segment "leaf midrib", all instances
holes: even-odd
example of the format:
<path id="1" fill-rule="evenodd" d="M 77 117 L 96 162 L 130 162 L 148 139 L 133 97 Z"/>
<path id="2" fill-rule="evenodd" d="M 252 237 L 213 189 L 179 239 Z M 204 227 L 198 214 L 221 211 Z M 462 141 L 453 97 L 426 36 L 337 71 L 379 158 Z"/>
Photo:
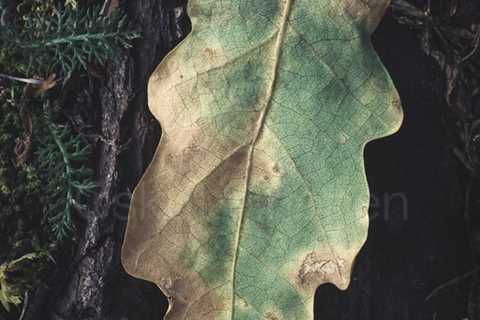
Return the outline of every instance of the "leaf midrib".
<path id="1" fill-rule="evenodd" d="M 246 166 L 245 191 L 240 215 L 238 223 L 235 244 L 235 252 L 233 257 L 232 278 L 231 314 L 231 319 L 235 320 L 235 300 L 236 290 L 235 286 L 236 282 L 236 268 L 238 260 L 239 248 L 244 221 L 245 212 L 248 193 L 248 187 L 250 180 L 254 147 L 256 144 L 264 126 L 266 116 L 269 110 L 272 100 L 273 92 L 276 85 L 278 72 L 282 53 L 282 48 L 292 6 L 294 0 L 286 0 L 284 9 L 279 20 L 280 23 L 277 37 L 274 48 L 274 58 L 272 78 L 266 94 L 267 99 L 258 119 L 253 138 L 248 153 L 248 158 Z"/>

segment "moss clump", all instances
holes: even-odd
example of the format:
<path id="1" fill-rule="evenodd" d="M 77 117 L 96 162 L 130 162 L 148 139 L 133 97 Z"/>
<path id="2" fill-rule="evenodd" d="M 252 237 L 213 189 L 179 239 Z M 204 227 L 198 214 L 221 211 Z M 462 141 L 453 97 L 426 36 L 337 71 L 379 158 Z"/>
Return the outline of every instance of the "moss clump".
<path id="1" fill-rule="evenodd" d="M 27 291 L 33 286 L 31 279 L 38 275 L 44 264 L 43 261 L 44 253 L 30 253 L 24 255 L 21 257 L 12 261 L 6 262 L 0 265 L 0 304 L 8 311 L 10 311 L 10 305 L 18 305 L 22 302 L 24 294 Z"/>

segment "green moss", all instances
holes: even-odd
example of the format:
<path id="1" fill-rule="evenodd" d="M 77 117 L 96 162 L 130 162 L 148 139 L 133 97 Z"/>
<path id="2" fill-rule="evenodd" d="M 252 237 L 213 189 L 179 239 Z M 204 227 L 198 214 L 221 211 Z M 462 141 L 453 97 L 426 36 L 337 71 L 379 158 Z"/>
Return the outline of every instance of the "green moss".
<path id="1" fill-rule="evenodd" d="M 21 88 L 11 88 L 1 91 L 0 96 L 0 142 L 2 146 L 0 152 L 0 262 L 18 254 L 14 247 L 20 241 L 37 237 L 43 232 L 41 226 L 41 182 L 36 168 L 28 163 L 17 164 L 15 148 L 21 139 L 29 134 L 23 126 L 20 111 L 15 99 L 20 96 Z M 24 248 L 28 250 L 33 248 Z"/>
<path id="2" fill-rule="evenodd" d="M 22 302 L 25 292 L 32 288 L 32 281 L 38 273 L 41 268 L 43 267 L 45 254 L 43 253 L 28 253 L 17 259 L 0 264 L 0 304 L 9 312 L 11 305 L 17 305 Z"/>

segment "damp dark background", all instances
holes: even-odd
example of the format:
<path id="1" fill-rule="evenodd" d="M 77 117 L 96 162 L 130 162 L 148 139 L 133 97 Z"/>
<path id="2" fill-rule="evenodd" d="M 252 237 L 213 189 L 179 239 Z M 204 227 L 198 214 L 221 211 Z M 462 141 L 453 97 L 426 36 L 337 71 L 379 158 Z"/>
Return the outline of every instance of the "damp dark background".
<path id="1" fill-rule="evenodd" d="M 445 101 L 444 75 L 432 59 L 426 56 L 420 49 L 417 34 L 406 26 L 398 24 L 395 19 L 387 14 L 373 36 L 373 44 L 394 81 L 402 99 L 405 118 L 401 131 L 393 136 L 369 143 L 365 151 L 366 171 L 372 195 L 369 237 L 356 262 L 351 285 L 347 291 L 340 291 L 332 285 L 320 286 L 315 297 L 315 320 L 466 320 L 469 286 L 469 279 L 460 277 L 472 271 L 471 251 L 462 217 L 463 203 L 461 169 L 452 154 L 447 125 L 445 120 L 447 109 Z M 162 314 L 167 310 L 168 303 L 165 297 L 158 291 Z"/>

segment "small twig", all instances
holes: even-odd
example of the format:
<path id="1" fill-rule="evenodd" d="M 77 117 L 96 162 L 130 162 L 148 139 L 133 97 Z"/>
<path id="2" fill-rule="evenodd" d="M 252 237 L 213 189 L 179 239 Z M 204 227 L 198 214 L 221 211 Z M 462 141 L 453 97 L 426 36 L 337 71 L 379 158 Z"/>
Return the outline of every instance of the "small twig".
<path id="1" fill-rule="evenodd" d="M 475 34 L 474 42 L 474 46 L 470 53 L 468 54 L 460 60 L 458 64 L 460 64 L 464 63 L 474 56 L 477 52 L 480 46 L 480 23 L 477 27 L 476 36 Z"/>
<path id="2" fill-rule="evenodd" d="M 448 287 L 456 284 L 463 280 L 464 280 L 474 275 L 478 272 L 480 271 L 480 267 L 478 267 L 474 269 L 463 275 L 456 277 L 453 279 L 441 285 L 436 288 L 426 297 L 425 301 L 428 301 L 439 293 L 439 292 Z"/>
<path id="3" fill-rule="evenodd" d="M 10 80 L 17 81 L 29 84 L 38 85 L 40 85 L 45 81 L 42 79 L 24 78 L 12 76 L 5 74 L 0 73 L 0 78 L 8 79 Z"/>
<path id="4" fill-rule="evenodd" d="M 100 15 L 105 16 L 109 16 L 114 10 L 118 8 L 119 4 L 118 0 L 105 0 L 102 6 L 100 11 Z"/>
<path id="5" fill-rule="evenodd" d="M 28 308 L 29 300 L 29 295 L 28 291 L 26 291 L 24 297 L 24 301 L 22 309 L 22 311 L 18 320 L 23 320 L 25 316 L 27 308 Z"/>
<path id="6" fill-rule="evenodd" d="M 100 15 L 107 15 L 107 10 L 110 6 L 110 4 L 111 0 L 105 0 L 100 10 Z"/>

